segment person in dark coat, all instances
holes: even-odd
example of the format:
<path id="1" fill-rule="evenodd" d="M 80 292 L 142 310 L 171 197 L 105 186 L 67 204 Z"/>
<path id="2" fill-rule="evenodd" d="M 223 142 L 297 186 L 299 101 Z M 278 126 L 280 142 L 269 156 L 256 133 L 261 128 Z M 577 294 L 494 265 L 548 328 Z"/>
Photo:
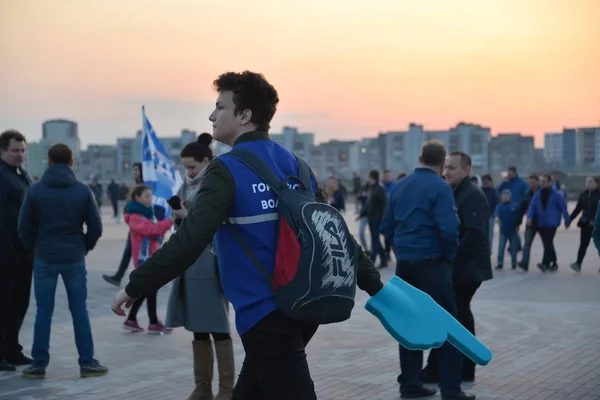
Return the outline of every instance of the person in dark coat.
<path id="1" fill-rule="evenodd" d="M 118 204 L 119 196 L 120 193 L 119 186 L 115 181 L 114 179 L 111 179 L 111 181 L 107 188 L 107 194 L 113 208 L 113 217 L 116 221 L 119 216 Z"/>
<path id="2" fill-rule="evenodd" d="M 489 234 L 488 238 L 490 245 L 490 252 L 493 246 L 494 230 L 495 225 L 494 222 L 494 212 L 499 201 L 499 195 L 496 189 L 493 185 L 493 180 L 490 174 L 485 174 L 481 179 L 481 188 L 486 198 L 488 206 L 489 214 Z"/>
<path id="3" fill-rule="evenodd" d="M 22 166 L 25 159 L 26 145 L 26 139 L 21 133 L 15 130 L 10 130 L 0 134 L 0 371 L 15 371 L 17 366 L 29 364 L 33 361 L 22 353 L 23 347 L 19 344 L 18 335 L 29 305 L 33 264 L 33 256 L 31 252 L 24 249 L 17 231 L 18 215 L 26 192 L 31 183 L 29 176 Z"/>
<path id="4" fill-rule="evenodd" d="M 371 248 L 370 259 L 374 262 L 379 254 L 380 260 L 380 264 L 379 268 L 387 267 L 388 260 L 384 248 L 381 243 L 380 236 L 380 227 L 387 201 L 386 191 L 380 181 L 378 170 L 372 170 L 369 174 L 368 180 L 369 190 L 365 206 L 361 211 L 360 217 L 367 217 L 371 239 Z"/>
<path id="5" fill-rule="evenodd" d="M 526 225 L 524 237 L 525 241 L 523 248 L 522 260 L 518 263 L 518 267 L 525 271 L 528 271 L 529 267 L 530 256 L 532 243 L 538 231 L 536 218 L 534 218 L 531 224 Z M 529 189 L 520 206 L 520 211 L 519 226 L 523 223 L 524 218 L 527 213 L 530 203 L 536 192 L 539 190 L 540 186 L 539 175 L 533 174 L 529 176 L 528 183 Z"/>
<path id="6" fill-rule="evenodd" d="M 471 302 L 476 292 L 484 281 L 490 280 L 493 276 L 490 255 L 489 236 L 489 213 L 487 201 L 483 192 L 471 182 L 470 177 L 472 163 L 471 159 L 467 154 L 460 152 L 452 152 L 445 163 L 444 176 L 453 188 L 460 223 L 459 228 L 459 244 L 453 266 L 453 283 L 458 315 L 458 319 L 471 333 L 475 334 L 475 323 L 473 314 L 471 310 Z M 423 382 L 438 382 L 438 349 L 433 349 L 430 353 L 427 366 L 423 371 Z M 472 382 L 475 378 L 475 365 L 472 360 L 464 357 L 462 365 L 462 381 Z"/>
<path id="7" fill-rule="evenodd" d="M 580 230 L 580 242 L 578 251 L 577 260 L 570 266 L 575 272 L 581 272 L 581 265 L 585 256 L 592 237 L 592 233 L 594 226 L 594 222 L 600 198 L 600 190 L 598 187 L 598 178 L 590 176 L 586 178 L 586 189 L 580 195 L 578 199 L 577 204 L 570 216 L 572 222 L 581 212 L 581 216 L 577 224 Z"/>
<path id="8" fill-rule="evenodd" d="M 33 364 L 22 371 L 23 376 L 29 378 L 44 378 L 50 359 L 50 336 L 58 276 L 63 277 L 74 328 L 75 340 L 79 357 L 80 373 L 81 377 L 99 376 L 108 373 L 108 369 L 100 364 L 94 357 L 94 348 L 91 327 L 86 303 L 87 295 L 87 286 L 85 256 L 94 248 L 102 233 L 102 225 L 97 206 L 90 189 L 84 184 L 78 181 L 71 168 L 73 161 L 73 154 L 69 147 L 63 144 L 55 144 L 48 151 L 48 168 L 40 181 L 29 188 L 20 211 L 18 223 L 18 231 L 24 247 L 29 250 L 35 250 L 34 275 L 37 309 L 34 328 L 34 337 L 32 349 Z"/>

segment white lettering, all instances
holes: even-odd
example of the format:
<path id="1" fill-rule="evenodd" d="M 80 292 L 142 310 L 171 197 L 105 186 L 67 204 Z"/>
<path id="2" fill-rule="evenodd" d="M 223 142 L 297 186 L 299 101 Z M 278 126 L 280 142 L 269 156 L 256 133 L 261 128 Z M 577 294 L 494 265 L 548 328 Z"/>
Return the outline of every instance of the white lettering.
<path id="1" fill-rule="evenodd" d="M 266 191 L 270 191 L 270 187 L 264 183 L 260 182 L 262 183 L 255 184 L 252 184 L 252 187 L 253 193 L 257 193 L 258 192 L 262 193 Z"/>
<path id="2" fill-rule="evenodd" d="M 299 188 L 299 184 L 294 184 L 288 183 L 287 185 L 289 189 L 295 190 Z"/>
<path id="3" fill-rule="evenodd" d="M 263 210 L 268 209 L 272 209 L 277 208 L 278 204 L 278 200 L 270 199 L 266 200 L 261 200 L 261 205 Z"/>

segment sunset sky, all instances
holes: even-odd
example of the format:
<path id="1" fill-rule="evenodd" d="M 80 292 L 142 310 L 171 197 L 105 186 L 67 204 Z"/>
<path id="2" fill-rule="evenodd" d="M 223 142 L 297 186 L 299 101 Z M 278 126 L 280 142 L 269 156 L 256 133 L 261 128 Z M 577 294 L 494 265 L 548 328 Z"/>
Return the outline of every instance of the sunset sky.
<path id="1" fill-rule="evenodd" d="M 367 137 L 386 130 L 405 130 L 409 122 L 422 123 L 426 129 L 445 129 L 461 120 L 490 126 L 493 134 L 511 132 L 536 135 L 536 145 L 542 146 L 544 132 L 561 131 L 564 126 L 600 126 L 600 0 L 304 0 L 300 1 L 266 0 L 249 1 L 237 0 L 0 0 L 0 129 L 17 128 L 33 140 L 40 139 L 43 120 L 60 117 L 78 121 L 82 143 L 113 143 L 117 137 L 132 136 L 141 125 L 142 103 L 159 136 L 175 136 L 183 128 L 212 132 L 208 118 L 216 97 L 211 83 L 219 73 L 247 69 L 263 73 L 278 90 L 281 102 L 271 132 L 279 132 L 284 125 L 297 126 L 301 131 L 314 132 L 318 141 Z"/>

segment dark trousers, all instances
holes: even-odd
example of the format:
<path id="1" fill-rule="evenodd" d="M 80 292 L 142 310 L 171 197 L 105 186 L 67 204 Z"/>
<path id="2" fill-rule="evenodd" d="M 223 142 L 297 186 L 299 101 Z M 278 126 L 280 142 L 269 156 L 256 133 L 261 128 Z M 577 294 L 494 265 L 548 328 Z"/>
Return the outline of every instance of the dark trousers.
<path id="1" fill-rule="evenodd" d="M 472 284 L 462 285 L 454 287 L 458 317 L 458 321 L 470 332 L 475 336 L 475 323 L 473 314 L 471 308 L 471 303 L 473 298 L 481 283 L 474 283 Z M 429 355 L 427 365 L 425 369 L 426 374 L 433 377 L 439 377 L 439 367 L 438 363 L 439 349 L 432 349 Z M 474 378 L 475 372 L 475 363 L 470 359 L 463 356 L 462 375 L 462 379 L 470 379 Z"/>
<path id="2" fill-rule="evenodd" d="M 113 210 L 113 217 L 115 218 L 119 215 L 118 208 L 118 200 L 116 199 L 111 199 L 111 203 Z"/>
<path id="3" fill-rule="evenodd" d="M 20 354 L 24 348 L 19 343 L 19 332 L 28 308 L 31 289 L 33 265 L 33 254 L 20 251 L 13 251 L 7 260 L 0 260 L 0 359 Z"/>
<path id="4" fill-rule="evenodd" d="M 581 264 L 585 256 L 589 245 L 592 238 L 593 226 L 587 225 L 580 227 L 580 243 L 577 258 L 577 263 Z"/>
<path id="5" fill-rule="evenodd" d="M 525 243 L 523 248 L 522 263 L 526 270 L 527 269 L 530 261 L 530 257 L 532 244 L 536 234 L 538 233 L 538 229 L 534 226 L 527 226 L 524 235 L 525 239 Z"/>
<path id="6" fill-rule="evenodd" d="M 552 263 L 557 263 L 557 258 L 553 242 L 557 229 L 558 228 L 539 228 L 538 231 L 542 241 L 544 252 L 543 250 L 543 255 L 542 264 L 548 266 Z"/>
<path id="7" fill-rule="evenodd" d="M 118 269 L 113 278 L 120 282 L 123 278 L 128 267 L 132 257 L 131 242 L 130 235 L 128 234 L 126 243 Z"/>
<path id="8" fill-rule="evenodd" d="M 317 325 L 304 324 L 289 318 L 278 311 L 274 311 L 240 337 L 246 354 L 234 391 L 232 400 L 317 400 L 306 357 L 305 348 L 317 329 Z"/>
<path id="9" fill-rule="evenodd" d="M 147 302 L 147 308 L 149 320 L 149 324 L 155 324 L 158 322 L 157 311 L 157 292 L 149 295 L 138 297 L 134 302 L 131 308 L 130 312 L 128 316 L 128 320 L 133 321 L 137 321 L 137 314 L 145 299 Z"/>
<path id="10" fill-rule="evenodd" d="M 452 316 L 457 317 L 457 307 L 452 278 L 452 264 L 442 260 L 432 260 L 420 262 L 404 262 L 400 261 L 397 263 L 396 274 L 408 283 L 428 294 L 443 308 Z M 447 341 L 438 350 L 439 356 L 438 369 L 440 380 L 439 384 L 442 396 L 452 397 L 458 395 L 461 391 L 461 376 L 463 355 Z M 402 373 L 400 379 L 400 392 L 406 394 L 417 391 L 422 387 L 421 372 L 423 365 L 423 351 L 408 350 L 400 345 L 400 364 Z"/>
<path id="11" fill-rule="evenodd" d="M 371 250 L 370 259 L 374 262 L 379 254 L 380 258 L 380 262 L 383 264 L 387 264 L 387 259 L 386 254 L 380 240 L 380 231 L 381 219 L 369 219 L 368 222 L 371 238 Z"/>

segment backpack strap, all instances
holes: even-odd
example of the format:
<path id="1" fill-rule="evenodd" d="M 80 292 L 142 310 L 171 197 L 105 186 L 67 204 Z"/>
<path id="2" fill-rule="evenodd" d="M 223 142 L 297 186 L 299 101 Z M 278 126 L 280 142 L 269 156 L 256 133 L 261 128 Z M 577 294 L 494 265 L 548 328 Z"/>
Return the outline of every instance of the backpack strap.
<path id="1" fill-rule="evenodd" d="M 271 289 L 272 286 L 273 278 L 264 267 L 242 237 L 241 235 L 232 223 L 228 219 L 225 219 L 226 225 L 230 231 L 234 236 L 239 245 L 241 246 L 242 250 L 254 265 L 265 280 Z"/>
<path id="2" fill-rule="evenodd" d="M 302 183 L 307 191 L 312 192 L 312 187 L 311 174 L 310 169 L 307 163 L 295 154 L 294 155 L 298 164 L 299 174 L 299 178 Z"/>
<path id="3" fill-rule="evenodd" d="M 244 164 L 260 177 L 273 191 L 276 195 L 280 196 L 281 192 L 284 188 L 284 183 L 261 158 L 249 150 L 243 149 L 235 149 L 227 153 L 227 156 L 231 156 Z"/>

